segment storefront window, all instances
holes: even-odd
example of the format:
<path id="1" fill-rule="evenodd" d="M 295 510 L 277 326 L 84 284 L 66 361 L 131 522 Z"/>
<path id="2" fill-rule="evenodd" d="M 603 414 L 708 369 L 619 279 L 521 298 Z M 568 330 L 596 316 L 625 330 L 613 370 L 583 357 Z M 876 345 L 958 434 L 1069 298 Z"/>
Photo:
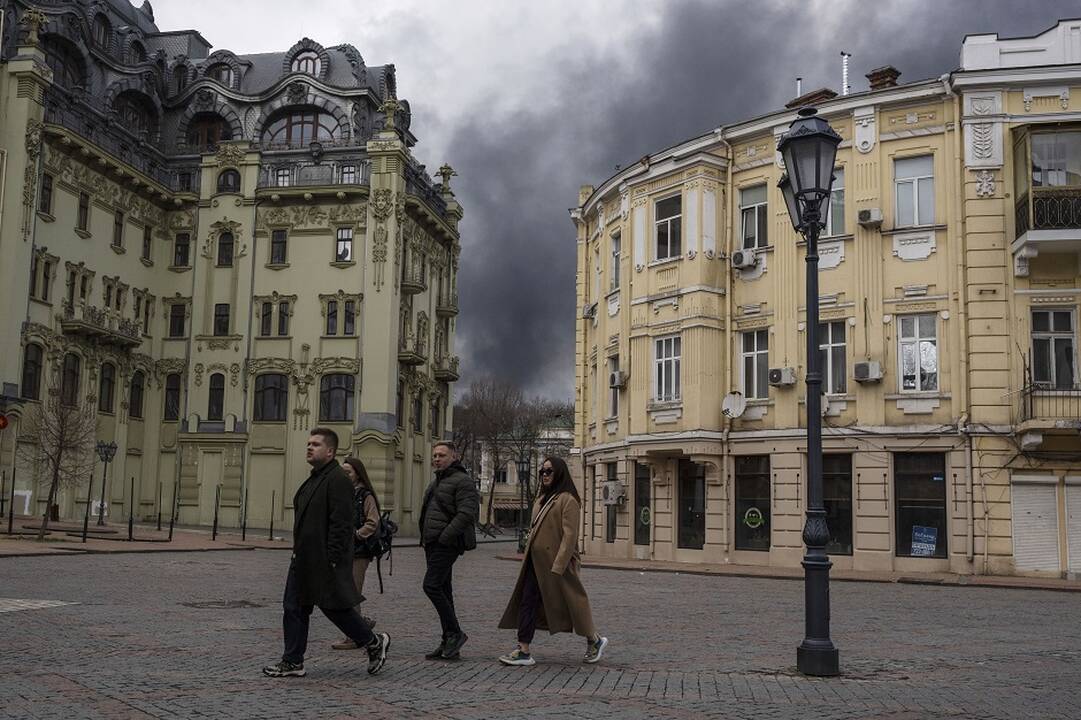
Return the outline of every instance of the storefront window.
<path id="1" fill-rule="evenodd" d="M 737 550 L 769 551 L 770 547 L 770 493 L 769 456 L 737 456 L 735 465 L 735 546 Z"/>
<path id="2" fill-rule="evenodd" d="M 824 501 L 827 518 L 827 524 L 830 536 L 826 546 L 826 552 L 831 555 L 851 555 L 853 550 L 852 533 L 852 456 L 847 454 L 838 454 L 823 456 L 823 479 Z"/>
<path id="3" fill-rule="evenodd" d="M 930 453 L 895 453 L 894 458 L 894 480 L 896 516 L 896 552 L 897 556 L 947 558 L 947 524 L 945 459 L 942 454 Z"/>
<path id="4" fill-rule="evenodd" d="M 678 548 L 702 549 L 704 545 L 705 531 L 705 477 L 704 466 L 682 459 L 679 464 L 679 485 Z"/>
<path id="5" fill-rule="evenodd" d="M 647 465 L 635 463 L 634 538 L 635 545 L 650 545 L 651 508 L 651 490 L 650 471 Z"/>

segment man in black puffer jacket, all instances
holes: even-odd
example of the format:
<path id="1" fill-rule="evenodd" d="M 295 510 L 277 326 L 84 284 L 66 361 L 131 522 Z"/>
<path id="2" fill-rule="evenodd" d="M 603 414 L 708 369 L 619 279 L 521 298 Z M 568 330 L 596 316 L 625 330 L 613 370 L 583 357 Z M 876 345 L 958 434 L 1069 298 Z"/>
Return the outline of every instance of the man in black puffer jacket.
<path id="1" fill-rule="evenodd" d="M 420 538 L 425 550 L 427 568 L 422 587 L 438 613 L 442 628 L 442 640 L 436 649 L 425 656 L 429 659 L 458 660 L 461 648 L 467 639 L 458 622 L 453 603 L 452 580 L 453 564 L 463 552 L 476 548 L 475 526 L 479 512 L 479 494 L 472 479 L 458 460 L 455 448 L 448 441 L 434 444 L 432 464 L 437 475 L 427 489 L 423 500 L 420 518 Z"/>

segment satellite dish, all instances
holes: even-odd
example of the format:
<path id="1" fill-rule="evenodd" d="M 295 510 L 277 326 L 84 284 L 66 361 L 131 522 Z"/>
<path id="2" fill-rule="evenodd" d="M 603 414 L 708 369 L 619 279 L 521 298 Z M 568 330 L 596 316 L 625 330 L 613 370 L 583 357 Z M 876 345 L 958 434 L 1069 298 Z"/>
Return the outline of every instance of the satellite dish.
<path id="1" fill-rule="evenodd" d="M 722 402 L 722 414 L 727 417 L 735 419 L 741 417 L 746 409 L 746 401 L 741 392 L 736 392 L 726 395 Z"/>

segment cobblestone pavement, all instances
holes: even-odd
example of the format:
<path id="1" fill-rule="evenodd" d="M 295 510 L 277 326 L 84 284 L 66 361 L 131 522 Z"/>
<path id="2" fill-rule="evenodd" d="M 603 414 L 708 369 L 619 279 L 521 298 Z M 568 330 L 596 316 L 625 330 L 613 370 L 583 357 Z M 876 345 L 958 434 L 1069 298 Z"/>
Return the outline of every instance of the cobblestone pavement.
<path id="1" fill-rule="evenodd" d="M 386 670 L 375 678 L 365 675 L 363 653 L 330 650 L 337 631 L 317 612 L 313 619 L 306 678 L 266 679 L 258 671 L 281 654 L 280 598 L 289 554 L 265 550 L 181 554 L 57 556 L 0 559 L 0 599 L 74 603 L 66 605 L 8 603 L 0 618 L 0 718 L 72 720 L 82 718 L 527 718 L 838 718 L 1081 718 L 1081 697 L 1076 678 L 1081 656 L 1080 600 L 1076 594 L 1007 589 L 847 583 L 833 585 L 833 636 L 841 651 L 843 678 L 810 680 L 794 673 L 795 648 L 802 637 L 802 583 L 788 580 L 660 574 L 586 568 L 583 573 L 599 627 L 612 641 L 601 665 L 581 665 L 584 643 L 574 636 L 537 636 L 534 668 L 502 668 L 494 658 L 513 646 L 514 633 L 495 629 L 518 568 L 494 557 L 509 546 L 484 545 L 458 563 L 455 580 L 460 614 L 470 638 L 458 663 L 432 662 L 422 657 L 437 641 L 437 617 L 420 590 L 423 559 L 419 548 L 398 548 L 385 595 L 373 593 L 365 608 L 394 639 Z"/>

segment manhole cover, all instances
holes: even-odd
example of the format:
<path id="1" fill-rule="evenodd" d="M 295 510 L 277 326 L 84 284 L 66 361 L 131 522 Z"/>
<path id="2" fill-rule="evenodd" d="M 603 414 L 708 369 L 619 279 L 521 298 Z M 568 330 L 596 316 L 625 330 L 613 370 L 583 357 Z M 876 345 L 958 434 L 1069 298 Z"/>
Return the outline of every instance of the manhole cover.
<path id="1" fill-rule="evenodd" d="M 213 601 L 206 601 L 188 602 L 180 603 L 181 605 L 196 609 L 235 609 L 256 608 L 265 607 L 261 604 L 245 600 L 215 600 Z"/>

